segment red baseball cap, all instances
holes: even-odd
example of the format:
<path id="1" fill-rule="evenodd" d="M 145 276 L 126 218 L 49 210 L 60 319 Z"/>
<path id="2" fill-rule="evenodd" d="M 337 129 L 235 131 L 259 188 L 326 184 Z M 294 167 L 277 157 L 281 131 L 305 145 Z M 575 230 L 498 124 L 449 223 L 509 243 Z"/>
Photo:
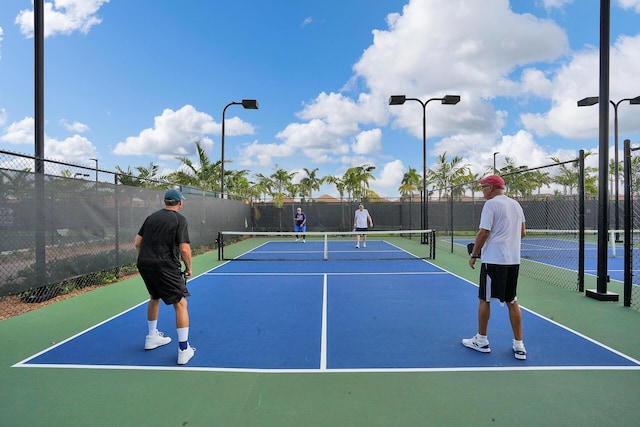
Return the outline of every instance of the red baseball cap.
<path id="1" fill-rule="evenodd" d="M 505 184 L 504 180 L 500 176 L 494 175 L 490 175 L 478 181 L 479 184 L 487 184 L 500 189 L 504 189 Z"/>

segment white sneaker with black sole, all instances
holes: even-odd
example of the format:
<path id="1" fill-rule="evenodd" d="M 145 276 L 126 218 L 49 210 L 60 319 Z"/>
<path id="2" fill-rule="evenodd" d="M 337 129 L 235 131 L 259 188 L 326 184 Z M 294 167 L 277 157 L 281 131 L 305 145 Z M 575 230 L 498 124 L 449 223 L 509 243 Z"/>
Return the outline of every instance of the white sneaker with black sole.
<path id="1" fill-rule="evenodd" d="M 467 339 L 462 339 L 462 344 L 466 347 L 470 348 L 483 353 L 490 353 L 491 351 L 488 340 L 484 339 L 485 340 L 480 340 L 476 334 L 474 337 Z"/>
<path id="2" fill-rule="evenodd" d="M 514 357 L 519 360 L 526 360 L 526 350 L 524 344 L 516 344 L 514 339 L 514 342 L 512 348 L 514 352 Z"/>

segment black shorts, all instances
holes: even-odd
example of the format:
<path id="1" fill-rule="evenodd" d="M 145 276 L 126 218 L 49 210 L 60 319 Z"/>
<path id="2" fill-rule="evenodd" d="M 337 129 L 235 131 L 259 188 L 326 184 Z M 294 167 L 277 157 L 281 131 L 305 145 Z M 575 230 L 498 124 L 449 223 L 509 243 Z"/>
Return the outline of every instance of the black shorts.
<path id="1" fill-rule="evenodd" d="M 368 228 L 362 227 L 357 227 L 356 230 L 358 232 L 364 232 L 368 231 Z"/>
<path id="2" fill-rule="evenodd" d="M 162 299 L 165 304 L 170 305 L 178 303 L 184 297 L 191 296 L 186 286 L 186 282 L 184 277 L 179 269 L 164 270 L 155 268 L 146 268 L 138 266 L 138 269 L 142 277 L 149 294 L 152 299 Z"/>
<path id="3" fill-rule="evenodd" d="M 513 302 L 517 301 L 517 285 L 519 270 L 519 265 L 503 265 L 482 263 L 480 273 L 479 298 L 486 301 L 493 299 L 497 299 L 501 302 Z"/>

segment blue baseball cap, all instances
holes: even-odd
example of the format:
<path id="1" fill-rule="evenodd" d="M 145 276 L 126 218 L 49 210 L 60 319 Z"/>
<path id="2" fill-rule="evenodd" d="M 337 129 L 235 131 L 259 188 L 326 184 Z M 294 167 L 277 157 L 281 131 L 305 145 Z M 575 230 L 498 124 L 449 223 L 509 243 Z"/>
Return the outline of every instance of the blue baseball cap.
<path id="1" fill-rule="evenodd" d="M 175 189 L 170 189 L 165 193 L 164 198 L 165 201 L 175 202 L 179 202 L 181 200 L 186 200 L 186 199 L 179 190 Z"/>

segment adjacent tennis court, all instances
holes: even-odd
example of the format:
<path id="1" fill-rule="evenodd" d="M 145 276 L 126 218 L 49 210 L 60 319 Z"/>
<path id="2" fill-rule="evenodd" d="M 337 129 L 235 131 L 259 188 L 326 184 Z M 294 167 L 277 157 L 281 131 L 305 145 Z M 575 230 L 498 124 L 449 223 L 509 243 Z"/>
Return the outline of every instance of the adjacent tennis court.
<path id="1" fill-rule="evenodd" d="M 522 259 L 564 269 L 579 271 L 579 257 L 580 249 L 577 230 L 529 230 L 521 245 L 521 253 Z M 624 282 L 624 256 L 622 242 L 616 241 L 615 235 L 617 231 L 613 230 L 609 232 L 610 237 L 607 247 L 607 266 L 610 279 Z M 585 275 L 597 276 L 597 256 L 598 250 L 596 230 L 586 230 L 587 237 L 584 246 Z M 473 238 L 456 238 L 453 243 L 460 247 L 465 247 Z"/>

